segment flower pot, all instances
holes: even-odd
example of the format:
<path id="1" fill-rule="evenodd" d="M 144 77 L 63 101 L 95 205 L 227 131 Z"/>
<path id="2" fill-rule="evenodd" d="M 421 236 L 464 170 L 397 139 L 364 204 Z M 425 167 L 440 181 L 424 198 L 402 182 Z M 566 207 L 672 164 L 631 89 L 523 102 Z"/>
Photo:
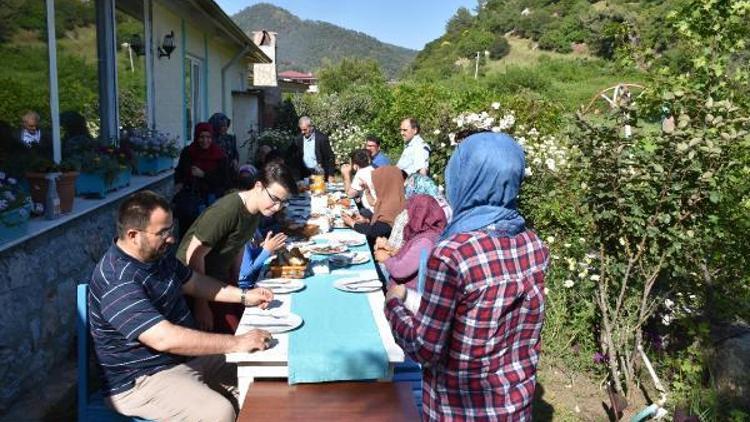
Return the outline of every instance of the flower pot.
<path id="1" fill-rule="evenodd" d="M 79 172 L 66 172 L 60 174 L 56 181 L 57 190 L 60 201 L 61 213 L 68 213 L 72 211 L 73 203 L 75 195 L 75 186 L 76 180 L 79 175 Z M 29 184 L 30 194 L 34 203 L 45 204 L 48 186 L 47 173 L 28 172 L 25 176 Z"/>
<path id="2" fill-rule="evenodd" d="M 88 172 L 84 172 L 80 174 L 76 182 L 75 187 L 76 194 L 80 196 L 103 198 L 107 193 L 130 185 L 131 171 L 128 167 L 118 173 L 111 182 L 107 183 L 106 179 L 103 172 L 98 172 L 92 173 Z"/>
<path id="3" fill-rule="evenodd" d="M 138 174 L 154 175 L 172 168 L 173 161 L 172 157 L 164 156 L 151 157 L 147 156 L 138 156 L 136 163 L 136 170 Z"/>
<path id="4" fill-rule="evenodd" d="M 112 190 L 124 188 L 130 185 L 131 178 L 132 172 L 130 168 L 127 168 L 120 171 L 116 176 L 112 184 Z"/>
<path id="5" fill-rule="evenodd" d="M 30 215 L 30 211 L 25 207 L 16 208 L 16 209 L 0 212 L 0 244 L 22 236 L 27 232 Z"/>
<path id="6" fill-rule="evenodd" d="M 104 174 L 100 172 L 93 173 L 87 172 L 82 172 L 77 179 L 75 187 L 76 194 L 79 196 L 103 198 L 108 190 L 108 186 L 105 180 Z"/>
<path id="7" fill-rule="evenodd" d="M 60 197 L 60 207 L 63 214 L 72 212 L 75 195 L 75 185 L 79 172 L 67 172 L 61 174 L 57 179 L 56 183 L 59 199 Z"/>

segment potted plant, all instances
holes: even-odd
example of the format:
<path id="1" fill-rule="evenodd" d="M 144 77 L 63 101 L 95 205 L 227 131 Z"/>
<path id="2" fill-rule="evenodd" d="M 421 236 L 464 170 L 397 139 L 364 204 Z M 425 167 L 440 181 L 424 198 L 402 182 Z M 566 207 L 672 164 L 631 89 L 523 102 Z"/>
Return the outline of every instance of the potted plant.
<path id="1" fill-rule="evenodd" d="M 28 172 L 26 172 L 25 177 L 29 184 L 29 189 L 32 201 L 36 204 L 44 204 L 46 198 L 49 181 L 47 175 L 50 173 L 60 173 L 56 180 L 56 184 L 58 195 L 60 199 L 60 207 L 62 213 L 68 213 L 72 211 L 75 193 L 75 187 L 76 181 L 79 175 L 75 164 L 70 161 L 63 161 L 60 163 L 55 163 L 49 159 L 39 157 L 35 157 L 32 161 Z"/>
<path id="2" fill-rule="evenodd" d="M 19 187 L 17 182 L 14 178 L 6 177 L 5 172 L 0 172 L 0 243 L 8 241 L 23 235 L 27 231 L 28 222 L 32 208 L 31 198 Z"/>
<path id="3" fill-rule="evenodd" d="M 129 136 L 128 142 L 135 156 L 135 168 L 137 173 L 153 175 L 173 168 L 174 159 L 179 155 L 179 149 L 177 145 L 177 139 L 167 134 L 154 130 L 142 128 L 132 130 Z"/>
<path id="4" fill-rule="evenodd" d="M 76 183 L 76 193 L 80 196 L 104 197 L 106 193 L 126 186 L 130 184 L 131 170 L 129 163 L 129 154 L 124 150 L 105 143 L 100 140 L 92 140 L 83 147 L 79 148 L 73 160 L 77 163 L 81 173 Z"/>

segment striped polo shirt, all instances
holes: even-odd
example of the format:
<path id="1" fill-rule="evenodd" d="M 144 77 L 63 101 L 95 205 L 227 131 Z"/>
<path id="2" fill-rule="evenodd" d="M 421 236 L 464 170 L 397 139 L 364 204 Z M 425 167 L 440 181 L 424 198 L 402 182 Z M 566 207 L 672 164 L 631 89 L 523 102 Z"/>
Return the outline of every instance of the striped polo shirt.
<path id="1" fill-rule="evenodd" d="M 182 285 L 190 279 L 192 271 L 181 263 L 170 252 L 157 261 L 147 263 L 141 262 L 123 252 L 117 245 L 113 244 L 94 269 L 90 282 L 88 304 L 90 327 L 98 362 L 102 370 L 102 389 L 105 395 L 114 395 L 130 389 L 138 377 L 152 374 L 186 361 L 185 357 L 156 351 L 139 342 L 138 336 L 164 319 L 174 324 L 192 328 L 194 324 L 191 313 L 181 292 Z"/>

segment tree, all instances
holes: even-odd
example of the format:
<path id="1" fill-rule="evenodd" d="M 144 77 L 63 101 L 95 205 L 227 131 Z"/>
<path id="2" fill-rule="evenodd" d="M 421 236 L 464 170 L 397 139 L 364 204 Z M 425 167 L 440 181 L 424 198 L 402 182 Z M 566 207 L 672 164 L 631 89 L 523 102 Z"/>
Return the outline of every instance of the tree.
<path id="1" fill-rule="evenodd" d="M 322 69 L 318 71 L 318 78 L 321 92 L 326 93 L 341 93 L 355 86 L 370 85 L 381 85 L 385 83 L 386 79 L 378 63 L 372 59 L 346 58 L 335 64 L 329 63 L 324 65 Z"/>

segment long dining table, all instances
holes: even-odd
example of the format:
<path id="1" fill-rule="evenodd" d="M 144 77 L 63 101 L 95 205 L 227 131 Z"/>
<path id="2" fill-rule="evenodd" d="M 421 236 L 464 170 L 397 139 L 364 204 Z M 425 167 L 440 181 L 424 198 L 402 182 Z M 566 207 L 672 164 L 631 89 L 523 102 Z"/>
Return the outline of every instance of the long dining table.
<path id="1" fill-rule="evenodd" d="M 341 316 L 335 306 L 327 306 L 329 300 L 341 300 L 342 291 L 336 290 L 333 284 L 339 277 L 348 277 L 365 272 L 371 274 L 375 273 L 375 263 L 370 248 L 365 245 L 351 250 L 368 254 L 369 262 L 340 269 L 331 269 L 329 274 L 312 274 L 302 279 L 306 287 L 315 286 L 317 298 L 324 297 L 322 303 L 314 308 L 315 312 L 300 315 L 304 321 L 302 325 L 291 331 L 275 334 L 269 348 L 263 351 L 248 353 L 233 353 L 225 355 L 228 362 L 237 364 L 238 385 L 240 393 L 240 404 L 244 403 L 248 390 L 255 381 L 261 379 L 293 379 L 290 375 L 290 344 L 294 335 L 309 339 L 311 332 L 304 332 L 315 326 L 315 319 L 327 319 L 346 318 L 346 314 Z M 404 361 L 404 352 L 396 343 L 384 314 L 384 295 L 381 289 L 364 293 L 343 293 L 343 295 L 363 295 L 367 300 L 356 300 L 357 306 L 369 308 L 374 324 L 365 324 L 361 327 L 352 328 L 336 333 L 331 333 L 345 341 L 362 335 L 361 330 L 376 331 L 386 355 L 388 365 L 387 370 L 380 381 L 389 381 L 392 376 L 394 366 Z M 286 294 L 275 294 L 273 306 L 276 312 L 287 314 L 292 312 L 296 296 L 306 294 L 304 289 L 300 291 Z M 242 316 L 237 333 L 245 332 L 250 327 L 262 325 L 265 320 L 258 314 L 258 309 L 248 308 Z M 336 228 L 329 234 L 357 235 L 353 230 L 346 228 Z M 310 195 L 295 198 L 298 204 L 309 204 Z M 312 342 L 306 351 L 315 355 L 316 345 Z M 325 362 L 328 356 L 314 356 L 316 362 Z M 340 356 L 335 356 L 340 360 L 334 360 L 332 355 L 331 360 L 337 365 L 341 363 Z M 330 353 L 323 346 L 319 354 Z M 298 219 L 305 220 L 306 215 L 297 215 Z M 351 381 L 351 378 L 342 378 L 341 381 Z M 334 377 L 325 381 L 339 381 Z M 356 355 L 351 361 L 357 361 Z"/>

